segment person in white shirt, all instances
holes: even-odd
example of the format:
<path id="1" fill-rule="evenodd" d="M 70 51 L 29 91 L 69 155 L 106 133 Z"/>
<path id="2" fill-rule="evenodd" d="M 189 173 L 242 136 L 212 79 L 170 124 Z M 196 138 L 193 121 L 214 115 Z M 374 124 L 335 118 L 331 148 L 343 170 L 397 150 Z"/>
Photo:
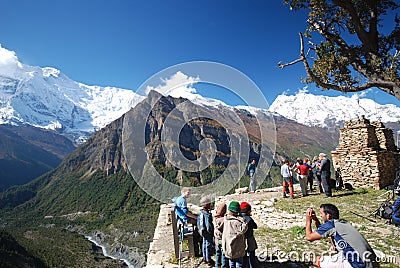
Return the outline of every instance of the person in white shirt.
<path id="1" fill-rule="evenodd" d="M 293 200 L 294 198 L 293 179 L 291 170 L 289 166 L 289 160 L 285 160 L 284 165 L 281 166 L 281 174 L 283 178 L 283 187 L 282 191 L 283 193 L 283 197 L 285 198 L 287 197 L 286 193 L 288 187 L 290 191 L 290 196 Z"/>

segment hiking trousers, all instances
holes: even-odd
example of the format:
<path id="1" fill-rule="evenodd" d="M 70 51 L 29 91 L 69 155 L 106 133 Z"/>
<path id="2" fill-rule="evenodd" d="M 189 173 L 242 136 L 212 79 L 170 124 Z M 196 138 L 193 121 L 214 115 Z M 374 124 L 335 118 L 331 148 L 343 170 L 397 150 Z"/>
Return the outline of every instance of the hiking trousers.
<path id="1" fill-rule="evenodd" d="M 293 181 L 290 177 L 284 177 L 283 180 L 283 186 L 282 193 L 283 191 L 283 195 L 284 197 L 286 193 L 288 188 L 289 188 L 290 192 L 290 196 L 292 197 L 294 196 Z"/>
<path id="2" fill-rule="evenodd" d="M 322 183 L 324 190 L 325 193 L 327 197 L 331 197 L 332 196 L 332 192 L 330 184 L 330 173 L 325 171 L 322 171 L 321 174 Z"/>
<path id="3" fill-rule="evenodd" d="M 307 194 L 307 179 L 308 175 L 299 175 L 299 181 L 303 197 L 304 196 L 308 195 Z"/>

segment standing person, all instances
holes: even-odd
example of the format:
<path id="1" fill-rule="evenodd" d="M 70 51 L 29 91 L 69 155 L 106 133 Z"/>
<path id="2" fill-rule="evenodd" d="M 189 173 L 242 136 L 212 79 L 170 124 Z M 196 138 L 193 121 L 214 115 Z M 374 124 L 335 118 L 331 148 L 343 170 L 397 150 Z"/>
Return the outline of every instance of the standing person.
<path id="1" fill-rule="evenodd" d="M 222 246 L 225 256 L 229 258 L 229 268 L 242 268 L 243 262 L 243 258 L 246 253 L 245 249 L 246 245 L 245 237 L 244 235 L 247 230 L 247 225 L 244 219 L 239 216 L 240 210 L 240 204 L 236 201 L 231 201 L 228 207 L 228 214 L 224 218 L 224 224 L 222 236 Z"/>
<path id="2" fill-rule="evenodd" d="M 222 237 L 224 222 L 224 217 L 226 213 L 227 207 L 225 203 L 221 202 L 216 205 L 216 214 L 214 219 L 214 223 L 215 227 L 214 232 L 215 241 L 216 255 L 215 267 L 218 267 L 227 268 L 229 264 L 222 249 Z"/>
<path id="3" fill-rule="evenodd" d="M 399 225 L 400 227 L 400 190 L 398 189 L 396 190 L 395 188 L 395 193 L 397 196 L 398 197 L 395 202 L 393 206 L 392 218 L 392 222 L 396 225 Z"/>
<path id="4" fill-rule="evenodd" d="M 320 165 L 320 161 L 317 155 L 313 159 L 313 165 L 312 165 L 314 173 L 314 177 L 315 177 L 318 183 L 319 191 L 321 195 L 323 192 L 322 182 L 321 175 Z"/>
<path id="5" fill-rule="evenodd" d="M 243 202 L 240 204 L 241 214 L 247 224 L 247 230 L 245 234 L 246 244 L 246 254 L 243 259 L 243 267 L 250 268 L 254 268 L 256 267 L 257 259 L 255 255 L 255 251 L 257 248 L 257 244 L 254 235 L 254 229 L 257 229 L 257 225 L 251 216 L 251 206 L 248 202 Z"/>
<path id="6" fill-rule="evenodd" d="M 283 188 L 282 190 L 283 194 L 283 198 L 286 198 L 287 196 L 286 194 L 289 189 L 290 189 L 290 196 L 293 200 L 294 198 L 293 179 L 289 164 L 289 160 L 285 160 L 284 165 L 281 166 L 281 174 L 283 178 Z"/>
<path id="7" fill-rule="evenodd" d="M 298 170 L 298 168 L 301 164 L 300 165 L 301 160 L 302 159 L 298 158 L 297 157 L 296 162 L 293 166 L 292 168 L 293 170 L 296 174 L 296 178 L 299 183 L 300 183 L 300 174 Z"/>
<path id="8" fill-rule="evenodd" d="M 307 165 L 309 169 L 309 171 L 307 179 L 307 183 L 309 184 L 309 188 L 312 193 L 313 189 L 313 180 L 314 180 L 312 168 L 312 164 L 309 158 L 305 158 L 304 161 L 304 165 Z"/>
<path id="9" fill-rule="evenodd" d="M 200 201 L 203 207 L 201 213 L 198 217 L 198 224 L 199 232 L 201 236 L 203 241 L 202 245 L 203 261 L 205 263 L 210 267 L 214 266 L 214 263 L 211 257 L 214 251 L 214 227 L 212 218 L 212 214 L 210 212 L 211 204 L 208 198 L 202 198 Z"/>
<path id="10" fill-rule="evenodd" d="M 304 164 L 302 160 L 301 161 L 300 159 L 299 164 L 296 169 L 298 174 L 299 174 L 299 180 L 302 193 L 303 198 L 304 197 L 308 195 L 307 192 L 307 180 L 309 172 L 309 166 Z"/>
<path id="11" fill-rule="evenodd" d="M 335 247 L 337 254 L 331 255 L 318 256 L 314 265 L 322 268 L 329 267 L 369 267 L 379 267 L 379 263 L 375 263 L 376 256 L 372 248 L 361 234 L 348 222 L 339 219 L 339 211 L 337 207 L 331 204 L 322 204 L 320 207 L 320 216 L 324 222 L 321 226 L 320 222 L 316 216 L 315 212 L 312 208 L 308 208 L 306 212 L 306 239 L 310 242 L 324 238 L 330 238 Z M 312 221 L 314 221 L 317 229 L 313 233 L 312 228 Z"/>
<path id="12" fill-rule="evenodd" d="M 175 204 L 175 211 L 177 216 L 182 223 L 185 224 L 189 223 L 193 225 L 193 232 L 194 252 L 195 256 L 201 256 L 200 243 L 201 238 L 198 232 L 197 225 L 197 215 L 194 214 L 190 212 L 187 206 L 187 199 L 189 198 L 191 191 L 191 189 L 187 187 L 183 187 L 181 190 L 181 196 L 173 198 L 172 200 Z"/>
<path id="13" fill-rule="evenodd" d="M 325 153 L 320 153 L 319 156 L 321 163 L 320 161 L 321 178 L 324 191 L 327 198 L 331 197 L 332 196 L 332 192 L 330 183 L 330 179 L 331 175 L 330 169 L 331 163 L 330 165 L 330 160 L 327 158 Z"/>
<path id="14" fill-rule="evenodd" d="M 254 159 L 252 159 L 247 168 L 247 170 L 249 174 L 250 178 L 249 191 L 251 192 L 255 192 L 256 188 L 256 182 L 254 176 L 255 171 L 256 167 L 256 160 Z"/>

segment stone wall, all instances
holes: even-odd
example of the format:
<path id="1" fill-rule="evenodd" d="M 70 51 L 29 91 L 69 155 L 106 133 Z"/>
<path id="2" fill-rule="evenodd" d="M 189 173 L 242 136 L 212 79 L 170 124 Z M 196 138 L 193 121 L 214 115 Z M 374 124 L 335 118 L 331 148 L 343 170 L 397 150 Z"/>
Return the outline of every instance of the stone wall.
<path id="1" fill-rule="evenodd" d="M 164 267 L 165 263 L 172 259 L 174 248 L 173 242 L 174 240 L 172 225 L 171 212 L 173 209 L 173 204 L 164 204 L 160 206 L 160 211 L 156 227 L 154 234 L 153 240 L 150 244 L 148 253 L 147 254 L 147 268 L 160 268 Z"/>
<path id="2" fill-rule="evenodd" d="M 172 223 L 172 213 L 171 213 L 174 208 L 174 204 L 173 203 L 169 204 L 162 204 L 160 207 L 160 211 L 152 242 L 150 244 L 149 249 L 147 255 L 147 263 L 146 268 L 174 268 L 179 266 L 175 265 L 169 262 L 174 259 L 174 237 Z M 197 214 L 199 213 L 201 208 L 197 206 L 192 204 L 188 204 L 189 210 Z"/>
<path id="3" fill-rule="evenodd" d="M 344 183 L 350 183 L 354 188 L 363 187 L 370 187 L 376 189 L 380 189 L 392 184 L 395 177 L 395 172 L 400 166 L 400 162 L 399 151 L 395 145 L 392 130 L 388 129 L 380 122 L 371 122 L 363 116 L 346 122 L 343 128 L 340 129 L 340 137 L 339 144 L 336 151 L 331 152 L 333 163 L 335 169 L 340 168 L 342 178 Z"/>

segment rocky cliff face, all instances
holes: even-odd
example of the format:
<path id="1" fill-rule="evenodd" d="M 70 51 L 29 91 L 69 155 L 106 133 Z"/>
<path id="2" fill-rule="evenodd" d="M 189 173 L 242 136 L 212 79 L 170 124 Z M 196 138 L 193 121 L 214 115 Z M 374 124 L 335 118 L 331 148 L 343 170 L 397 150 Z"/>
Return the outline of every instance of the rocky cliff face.
<path id="1" fill-rule="evenodd" d="M 178 137 L 180 151 L 186 159 L 193 161 L 199 158 L 201 144 L 204 139 L 209 139 L 215 144 L 216 154 L 214 159 L 207 159 L 217 166 L 226 167 L 230 160 L 231 150 L 229 133 L 224 126 L 212 118 L 215 111 L 198 106 L 198 113 L 204 116 L 183 122 L 187 106 L 179 106 L 183 103 L 188 101 L 184 99 L 160 96 L 157 92 L 152 92 L 146 99 L 122 117 L 116 120 L 99 131 L 65 160 L 61 168 L 66 172 L 85 170 L 81 176 L 89 175 L 96 170 L 104 171 L 107 175 L 115 173 L 121 169 L 127 172 L 127 165 L 124 157 L 122 145 L 122 135 L 124 120 L 128 117 L 134 122 L 142 120 L 143 116 L 147 116 L 144 128 L 144 133 L 133 133 L 132 139 L 143 139 L 146 149 L 147 156 L 138 157 L 135 161 L 142 161 L 148 157 L 156 165 L 161 165 L 167 168 L 173 168 L 174 164 L 167 160 L 172 158 L 176 152 L 172 150 L 166 152 L 163 146 L 162 134 L 166 137 L 164 142 L 168 143 L 170 137 Z M 249 131 L 249 141 L 250 157 L 258 159 L 260 148 L 260 128 L 254 115 L 237 110 L 239 118 L 245 119 L 244 124 Z M 198 183 L 203 183 L 199 175 L 191 174 L 198 178 Z M 236 122 L 232 121 L 229 127 L 236 128 Z M 165 120 L 169 120 L 168 128 L 164 129 Z M 182 124 L 181 133 L 175 133 L 175 129 L 179 129 Z M 151 112 L 146 114 L 150 106 Z M 179 114 L 178 118 L 175 113 Z"/>
<path id="2" fill-rule="evenodd" d="M 227 166 L 230 160 L 232 139 L 226 129 L 239 129 L 239 124 L 234 120 L 241 119 L 248 136 L 249 158 L 259 159 L 261 146 L 266 146 L 270 158 L 279 164 L 285 158 L 312 156 L 321 150 L 329 151 L 337 146 L 338 133 L 328 131 L 322 128 L 314 127 L 308 127 L 282 117 L 275 116 L 273 121 L 267 114 L 258 114 L 257 117 L 245 110 L 234 109 L 237 118 L 230 118 L 232 111 L 217 111 L 210 107 L 206 108 L 195 105 L 182 98 L 165 97 L 156 92 L 150 92 L 149 96 L 123 116 L 98 131 L 73 153 L 68 157 L 60 168 L 67 172 L 82 170 L 81 176 L 89 176 L 98 169 L 109 175 L 114 174 L 120 170 L 129 172 L 123 150 L 123 129 L 128 119 L 134 122 L 144 121 L 143 133 L 131 133 L 131 139 L 144 141 L 146 154 L 139 156 L 133 155 L 135 161 L 144 163 L 147 158 L 151 159 L 153 164 L 173 169 L 178 163 L 172 163 L 167 159 L 171 159 L 179 152 L 163 147 L 167 142 L 173 143 L 177 140 L 168 140 L 172 137 L 178 137 L 180 153 L 187 159 L 191 161 L 199 159 L 201 143 L 206 139 L 210 139 L 215 145 L 216 152 L 214 159 L 207 159 L 217 166 L 223 168 Z M 191 109 L 195 106 L 200 117 L 189 120 L 185 117 L 189 112 L 189 104 Z M 226 113 L 225 127 L 216 120 L 212 119 L 216 113 Z M 190 175 L 197 179 L 198 184 L 204 183 L 200 173 Z M 265 138 L 265 145 L 261 141 L 261 130 Z M 304 152 L 304 156 L 295 154 L 300 151 Z M 175 133 L 178 128 L 180 133 Z M 232 136 L 238 139 L 242 137 Z"/>
<path id="3" fill-rule="evenodd" d="M 77 170 L 82 170 L 83 174 L 81 175 L 89 175 L 98 170 L 104 171 L 107 176 L 113 174 L 122 169 L 126 170 L 122 153 L 121 144 L 121 137 L 122 127 L 124 116 L 114 121 L 98 131 L 73 153 L 68 157 L 60 167 L 65 172 L 74 172 Z"/>

